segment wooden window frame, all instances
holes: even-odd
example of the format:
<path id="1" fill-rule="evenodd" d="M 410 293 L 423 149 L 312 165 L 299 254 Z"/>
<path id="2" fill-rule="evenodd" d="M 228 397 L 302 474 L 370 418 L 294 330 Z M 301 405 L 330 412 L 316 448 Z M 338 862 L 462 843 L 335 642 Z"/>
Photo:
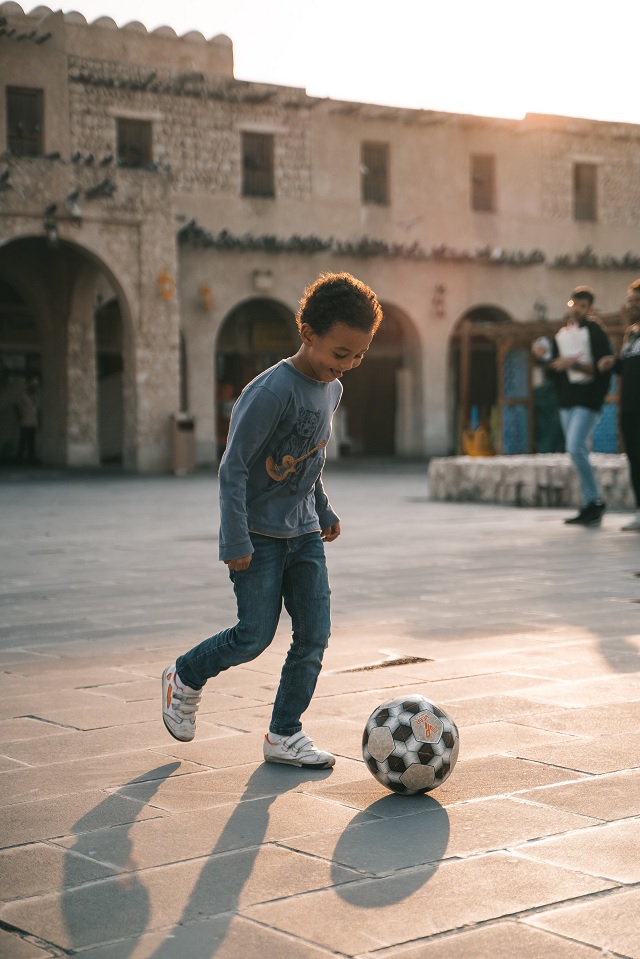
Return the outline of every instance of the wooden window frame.
<path id="1" fill-rule="evenodd" d="M 575 221 L 584 222 L 597 222 L 598 205 L 597 201 L 598 183 L 598 165 L 590 162 L 575 162 L 573 166 L 573 213 Z"/>
<path id="2" fill-rule="evenodd" d="M 386 206 L 390 205 L 390 148 L 388 142 L 380 142 L 366 141 L 361 143 L 361 199 L 363 204 L 368 204 Z"/>
<path id="3" fill-rule="evenodd" d="M 275 198 L 275 171 L 274 167 L 275 139 L 274 134 L 251 131 L 242 131 L 241 138 L 242 160 L 242 196 L 271 199 Z"/>
<path id="4" fill-rule="evenodd" d="M 10 86 L 6 88 L 5 102 L 6 106 L 6 143 L 7 149 L 17 156 L 35 157 L 44 155 L 44 90 L 39 88 L 17 87 Z M 32 124 L 32 129 L 18 130 L 26 123 Z M 20 108 L 20 98 L 22 102 L 22 112 Z"/>
<path id="5" fill-rule="evenodd" d="M 151 120 L 126 117 L 116 117 L 116 135 L 118 164 L 123 167 L 134 168 L 144 168 L 153 162 L 153 125 Z"/>
<path id="6" fill-rule="evenodd" d="M 496 159 L 494 154 L 472 154 L 470 167 L 471 187 L 471 207 L 474 212 L 496 212 L 497 207 L 496 196 Z"/>

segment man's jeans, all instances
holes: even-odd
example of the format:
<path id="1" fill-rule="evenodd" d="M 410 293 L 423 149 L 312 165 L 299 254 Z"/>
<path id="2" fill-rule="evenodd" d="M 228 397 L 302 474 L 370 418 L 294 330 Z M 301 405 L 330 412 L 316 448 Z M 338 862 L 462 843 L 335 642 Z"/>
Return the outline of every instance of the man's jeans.
<path id="1" fill-rule="evenodd" d="M 570 455 L 577 472 L 583 496 L 583 506 L 595 501 L 601 499 L 601 493 L 591 464 L 589 460 L 589 449 L 591 445 L 591 437 L 599 417 L 599 412 L 580 406 L 560 410 L 560 417 L 565 439 L 565 448 Z"/>
<path id="2" fill-rule="evenodd" d="M 284 664 L 269 727 L 271 732 L 287 737 L 301 730 L 300 717 L 307 708 L 313 695 L 330 633 L 330 592 L 323 543 L 319 531 L 291 538 L 275 538 L 251 533 L 254 550 L 251 563 L 246 571 L 230 573 L 237 601 L 238 623 L 204 641 L 177 659 L 176 666 L 180 681 L 197 690 L 223 670 L 253 660 L 270 645 L 277 629 L 283 602 L 292 620 L 293 639 Z"/>

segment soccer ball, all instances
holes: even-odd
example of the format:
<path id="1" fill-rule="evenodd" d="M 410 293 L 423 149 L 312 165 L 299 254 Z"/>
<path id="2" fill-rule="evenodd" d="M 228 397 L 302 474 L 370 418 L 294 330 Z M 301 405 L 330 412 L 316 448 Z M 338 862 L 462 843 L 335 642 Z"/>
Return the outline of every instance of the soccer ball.
<path id="1" fill-rule="evenodd" d="M 365 763 L 375 778 L 390 790 L 403 794 L 423 793 L 435 789 L 449 777 L 458 758 L 459 736 L 455 723 L 443 709 L 419 694 L 407 694 L 386 702 L 375 709 L 365 726 L 362 746 Z"/>

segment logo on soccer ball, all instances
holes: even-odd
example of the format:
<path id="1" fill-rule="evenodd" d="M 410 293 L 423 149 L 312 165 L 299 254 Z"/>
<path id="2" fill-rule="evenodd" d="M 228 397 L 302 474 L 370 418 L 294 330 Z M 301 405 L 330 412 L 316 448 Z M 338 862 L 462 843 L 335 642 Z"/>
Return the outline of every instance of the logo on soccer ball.
<path id="1" fill-rule="evenodd" d="M 433 713 L 426 711 L 416 714 L 410 721 L 411 727 L 416 740 L 426 743 L 435 743 L 439 741 L 442 735 L 443 729 L 443 724 Z"/>

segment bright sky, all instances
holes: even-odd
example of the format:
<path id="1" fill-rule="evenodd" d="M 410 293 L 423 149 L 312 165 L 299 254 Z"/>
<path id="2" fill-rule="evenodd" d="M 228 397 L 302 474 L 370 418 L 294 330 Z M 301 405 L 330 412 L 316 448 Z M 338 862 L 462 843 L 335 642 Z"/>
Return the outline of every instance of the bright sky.
<path id="1" fill-rule="evenodd" d="M 52 0 L 50 8 L 81 11 L 89 22 L 104 14 L 112 17 L 120 26 L 137 19 L 151 29 L 166 23 L 180 34 L 196 28 L 208 38 L 224 32 L 233 40 L 236 78 L 303 87 L 313 96 L 491 116 L 516 117 L 533 112 L 640 123 L 639 0 L 395 0 L 207 0 L 72 0 L 59 5 Z M 22 1 L 27 12 L 37 4 Z"/>

